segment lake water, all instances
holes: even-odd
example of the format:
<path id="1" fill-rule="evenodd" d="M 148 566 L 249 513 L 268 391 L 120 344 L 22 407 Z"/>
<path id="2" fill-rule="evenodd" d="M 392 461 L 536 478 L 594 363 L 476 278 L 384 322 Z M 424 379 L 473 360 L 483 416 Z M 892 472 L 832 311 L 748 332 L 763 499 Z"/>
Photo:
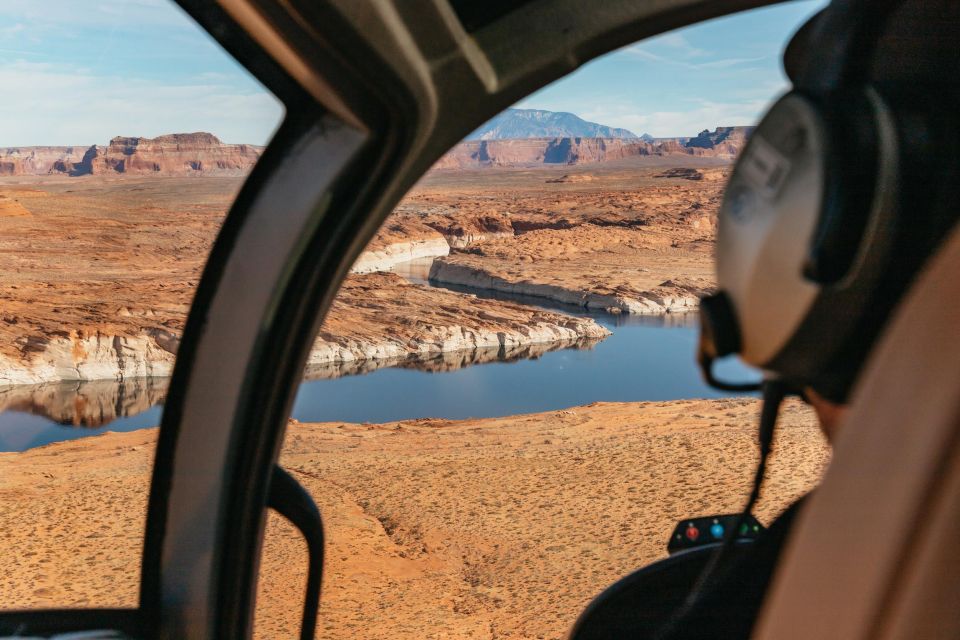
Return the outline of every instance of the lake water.
<path id="1" fill-rule="evenodd" d="M 298 391 L 291 417 L 303 421 L 381 422 L 422 417 L 462 418 L 499 416 L 553 410 L 599 401 L 650 401 L 723 396 L 703 383 L 693 360 L 698 330 L 695 316 L 638 317 L 585 313 L 578 309 L 551 305 L 542 300 L 489 294 L 582 316 L 590 315 L 614 333 L 595 345 L 530 354 L 511 361 L 498 360 L 503 354 L 488 354 L 489 363 L 464 365 L 460 360 L 388 367 L 346 375 L 334 368 L 310 372 Z M 0 406 L 7 407 L 0 415 L 0 451 L 18 451 L 52 442 L 78 438 L 108 431 L 126 431 L 159 425 L 166 384 L 164 380 L 134 380 L 122 384 L 111 382 L 69 383 L 0 389 Z M 734 361 L 721 364 L 718 371 L 731 380 L 747 380 L 757 375 Z M 396 269 L 413 281 L 425 282 L 429 261 Z"/>

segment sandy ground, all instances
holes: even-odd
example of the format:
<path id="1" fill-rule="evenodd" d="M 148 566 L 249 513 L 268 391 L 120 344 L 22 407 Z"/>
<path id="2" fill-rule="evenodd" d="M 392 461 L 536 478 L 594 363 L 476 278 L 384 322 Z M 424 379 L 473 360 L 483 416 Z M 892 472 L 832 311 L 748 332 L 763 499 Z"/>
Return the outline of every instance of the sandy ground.
<path id="1" fill-rule="evenodd" d="M 384 424 L 290 424 L 281 462 L 312 492 L 323 512 L 329 538 L 320 627 L 322 637 L 381 638 L 560 638 L 590 597 L 621 576 L 665 555 L 665 540 L 676 520 L 692 515 L 735 511 L 745 498 L 755 462 L 754 427 L 758 406 L 754 400 L 732 400 L 597 404 L 548 413 L 465 421 L 423 420 Z M 0 601 L 5 607 L 74 606 L 129 606 L 135 604 L 148 472 L 156 433 L 155 429 L 55 444 L 21 453 L 0 454 L 0 522 L 17 524 L 0 528 L 5 553 L 0 558 Z M 305 546 L 282 519 L 271 516 L 267 529 L 256 619 L 258 638 L 294 637 L 305 572 Z M 792 402 L 785 408 L 759 515 L 766 522 L 815 483 L 829 455 L 808 408 Z"/>
<path id="2" fill-rule="evenodd" d="M 30 176 L 0 181 L 0 193 L 21 206 L 27 214 L 0 217 L 0 310 L 0 352 L 27 357 L 56 332 L 73 331 L 111 335 L 139 335 L 150 329 L 180 333 L 208 250 L 242 181 L 238 178 L 51 178 Z"/>

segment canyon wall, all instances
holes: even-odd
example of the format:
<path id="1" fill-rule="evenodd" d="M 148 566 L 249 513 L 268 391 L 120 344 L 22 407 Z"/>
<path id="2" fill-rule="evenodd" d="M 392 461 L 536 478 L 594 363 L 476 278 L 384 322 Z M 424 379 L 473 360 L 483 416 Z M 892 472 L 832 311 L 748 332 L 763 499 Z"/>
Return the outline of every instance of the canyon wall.
<path id="1" fill-rule="evenodd" d="M 573 317 L 506 302 L 480 299 L 472 295 L 410 284 L 396 273 L 372 273 L 347 277 L 317 337 L 307 362 L 312 367 L 335 367 L 375 360 L 396 364 L 438 359 L 443 354 L 459 352 L 468 360 L 481 358 L 477 351 L 497 350 L 503 357 L 534 345 L 567 346 L 605 338 L 610 332 L 590 318 Z M 0 352 L 0 386 L 65 381 L 109 380 L 121 381 L 171 375 L 180 341 L 179 331 L 145 326 L 144 316 L 117 316 L 111 329 L 33 330 L 24 335 L 29 320 L 9 310 L 0 321 L 0 339 L 9 336 Z"/>
<path id="2" fill-rule="evenodd" d="M 0 148 L 0 176 L 33 175 L 43 175 L 53 173 L 68 173 L 74 164 L 81 162 L 88 147 L 76 146 L 34 146 L 32 147 L 16 147 Z"/>
<path id="3" fill-rule="evenodd" d="M 710 287 L 686 282 L 681 279 L 667 280 L 647 290 L 609 293 L 596 291 L 574 285 L 563 285 L 535 282 L 525 279 L 517 281 L 504 277 L 481 266 L 459 263 L 455 260 L 440 258 L 432 264 L 429 276 L 430 281 L 443 285 L 452 285 L 474 290 L 494 291 L 528 298 L 532 297 L 593 311 L 615 314 L 644 315 L 660 315 L 697 312 L 700 298 L 711 291 Z"/>
<path id="4" fill-rule="evenodd" d="M 455 146 L 434 165 L 435 170 L 444 170 L 502 166 L 574 165 L 618 160 L 635 156 L 658 156 L 677 155 L 732 158 L 742 149 L 754 127 L 719 127 L 712 132 L 706 130 L 691 139 L 661 139 L 652 141 L 636 138 L 597 138 L 575 137 L 477 140 L 464 141 Z"/>
<path id="5" fill-rule="evenodd" d="M 178 175 L 241 175 L 249 172 L 262 154 L 264 147 L 245 144 L 225 144 L 209 132 L 167 134 L 154 138 L 117 136 L 105 146 L 45 146 L 0 148 L 0 176 L 61 174 L 74 176 L 127 174 Z M 443 170 L 501 166 L 575 165 L 611 161 L 637 156 L 659 156 L 678 155 L 732 158 L 742 149 L 754 127 L 718 127 L 713 131 L 705 130 L 693 138 L 658 139 L 619 137 L 571 137 L 469 140 L 456 145 L 434 165 L 434 169 Z"/>

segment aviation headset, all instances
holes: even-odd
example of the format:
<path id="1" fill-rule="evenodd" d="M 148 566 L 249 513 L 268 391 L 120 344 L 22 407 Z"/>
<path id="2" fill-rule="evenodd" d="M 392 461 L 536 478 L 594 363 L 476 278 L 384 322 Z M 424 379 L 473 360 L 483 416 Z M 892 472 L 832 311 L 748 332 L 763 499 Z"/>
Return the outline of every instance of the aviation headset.
<path id="1" fill-rule="evenodd" d="M 809 386 L 835 403 L 845 401 L 865 359 L 890 314 L 923 263 L 956 220 L 957 150 L 958 112 L 956 68 L 944 68 L 940 50 L 960 49 L 956 9 L 945 1 L 837 0 L 799 30 L 785 53 L 785 63 L 795 88 L 774 104 L 752 134 L 733 171 L 720 209 L 716 253 L 719 292 L 701 300 L 701 339 L 698 357 L 709 382 L 729 390 L 749 390 L 748 386 L 726 384 L 713 378 L 712 360 L 732 353 L 798 388 Z M 939 34 L 918 28 L 918 33 L 890 36 L 891 23 L 916 18 L 918 13 L 946 21 Z M 910 54 L 919 46 L 928 48 L 927 60 Z"/>
<path id="2" fill-rule="evenodd" d="M 870 350 L 894 308 L 922 266 L 960 216 L 960 204 L 955 189 L 960 188 L 960 81 L 960 3 L 955 0 L 835 0 L 798 30 L 784 54 L 784 64 L 794 88 L 772 106 L 752 134 L 731 175 L 720 210 L 716 251 L 718 292 L 701 300 L 698 360 L 708 383 L 724 391 L 764 391 L 759 433 L 760 459 L 751 494 L 736 526 L 731 528 L 681 607 L 669 616 L 656 638 L 682 638 L 684 620 L 710 586 L 725 576 L 736 534 L 758 498 L 778 412 L 783 397 L 810 387 L 830 401 L 845 402 Z M 711 368 L 715 359 L 733 354 L 766 372 L 763 384 L 733 384 L 716 379 Z"/>

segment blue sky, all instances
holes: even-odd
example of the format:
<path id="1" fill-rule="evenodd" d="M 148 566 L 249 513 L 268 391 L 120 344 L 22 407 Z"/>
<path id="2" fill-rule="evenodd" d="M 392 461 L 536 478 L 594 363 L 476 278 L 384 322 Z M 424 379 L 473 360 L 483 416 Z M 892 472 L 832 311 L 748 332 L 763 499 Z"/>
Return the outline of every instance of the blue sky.
<path id="1" fill-rule="evenodd" d="M 227 142 L 266 143 L 284 113 L 281 104 L 238 65 L 176 5 L 168 0 L 1 0 L 0 5 L 0 84 L 5 90 L 0 105 L 0 147 L 20 145 L 104 144 L 115 135 L 153 136 L 174 132 L 210 131 Z"/>
<path id="2" fill-rule="evenodd" d="M 519 107 L 573 112 L 586 119 L 611 126 L 627 128 L 637 134 L 648 133 L 657 137 L 690 136 L 708 127 L 754 124 L 773 99 L 787 89 L 787 81 L 782 71 L 781 53 L 789 38 L 806 19 L 827 3 L 821 0 L 807 0 L 744 12 L 687 27 L 631 45 L 591 62 L 519 103 Z"/>
<path id="3" fill-rule="evenodd" d="M 27 145 L 104 144 L 115 135 L 154 136 L 172 132 L 210 131 L 227 142 L 266 143 L 282 116 L 282 106 L 169 0 L 1 0 L 0 5 L 0 82 L 5 94 L 0 103 L 0 147 Z M 778 61 L 787 38 L 807 16 L 825 3 L 819 0 L 798 2 L 750 12 L 679 30 L 623 49 L 591 63 L 522 101 L 518 106 L 572 112 L 586 119 L 657 136 L 687 136 L 707 127 L 753 123 L 770 101 L 787 86 Z"/>

